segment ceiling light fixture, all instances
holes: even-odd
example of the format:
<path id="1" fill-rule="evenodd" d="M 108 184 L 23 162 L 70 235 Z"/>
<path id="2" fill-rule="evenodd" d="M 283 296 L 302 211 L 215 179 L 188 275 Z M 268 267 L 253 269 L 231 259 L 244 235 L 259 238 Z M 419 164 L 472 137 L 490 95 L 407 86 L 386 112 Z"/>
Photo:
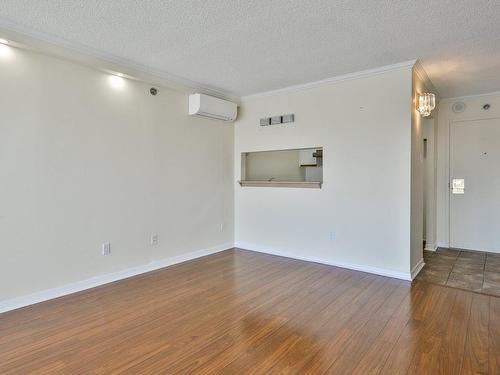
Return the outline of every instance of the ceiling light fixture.
<path id="1" fill-rule="evenodd" d="M 435 107 L 435 94 L 429 93 L 423 93 L 418 95 L 418 110 L 423 117 L 428 117 L 431 113 L 431 112 Z"/>
<path id="2" fill-rule="evenodd" d="M 0 39 L 0 44 L 9 44 L 9 41 L 5 39 L 1 38 Z"/>

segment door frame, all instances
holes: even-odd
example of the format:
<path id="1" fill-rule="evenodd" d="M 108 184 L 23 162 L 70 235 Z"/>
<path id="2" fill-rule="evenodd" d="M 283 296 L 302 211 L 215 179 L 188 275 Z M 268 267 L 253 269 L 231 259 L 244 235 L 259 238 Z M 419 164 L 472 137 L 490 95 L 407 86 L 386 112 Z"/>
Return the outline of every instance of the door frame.
<path id="1" fill-rule="evenodd" d="M 491 116 L 489 117 L 483 116 L 480 117 L 451 120 L 448 121 L 448 138 L 447 169 L 446 167 L 447 176 L 446 197 L 447 203 L 446 207 L 447 225 L 447 237 L 448 247 L 452 248 L 451 247 L 451 147 L 452 149 L 451 140 L 451 128 L 454 123 L 458 123 L 476 121 L 496 120 L 500 120 L 500 116 Z"/>

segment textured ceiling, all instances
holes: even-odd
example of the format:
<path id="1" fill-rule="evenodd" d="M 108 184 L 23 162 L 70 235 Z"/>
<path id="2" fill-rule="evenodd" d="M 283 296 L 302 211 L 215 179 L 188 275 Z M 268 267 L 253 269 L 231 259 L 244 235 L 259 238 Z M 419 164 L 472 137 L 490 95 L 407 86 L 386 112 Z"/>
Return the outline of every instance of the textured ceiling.
<path id="1" fill-rule="evenodd" d="M 90 47 L 98 51 L 238 95 L 246 95 L 285 87 L 418 58 L 442 97 L 469 95 L 500 90 L 500 0 L 470 0 L 336 0 L 138 0 L 1 0 L 0 5 L 0 24 L 16 25 L 36 33 L 62 38 L 76 46 Z"/>

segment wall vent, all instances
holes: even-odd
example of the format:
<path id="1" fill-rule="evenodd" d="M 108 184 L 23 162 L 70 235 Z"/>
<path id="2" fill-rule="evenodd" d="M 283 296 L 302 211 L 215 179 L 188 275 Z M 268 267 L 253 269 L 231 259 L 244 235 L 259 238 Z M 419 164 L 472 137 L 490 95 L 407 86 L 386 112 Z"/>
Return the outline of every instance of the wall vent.
<path id="1" fill-rule="evenodd" d="M 263 118 L 260 119 L 260 126 L 266 126 L 283 124 L 292 123 L 294 122 L 294 114 L 285 114 L 287 115 L 282 115 Z"/>

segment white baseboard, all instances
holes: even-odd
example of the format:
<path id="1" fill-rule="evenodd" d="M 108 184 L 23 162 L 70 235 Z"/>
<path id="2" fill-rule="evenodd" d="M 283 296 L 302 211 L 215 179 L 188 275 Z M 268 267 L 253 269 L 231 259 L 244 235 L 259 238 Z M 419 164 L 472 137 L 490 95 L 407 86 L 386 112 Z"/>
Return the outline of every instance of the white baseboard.
<path id="1" fill-rule="evenodd" d="M 134 276 L 159 269 L 215 253 L 229 249 L 233 247 L 233 243 L 228 243 L 196 251 L 173 257 L 151 262 L 151 263 L 108 274 L 102 275 L 54 288 L 11 299 L 0 301 L 0 313 L 5 312 L 74 293 L 102 285 Z"/>
<path id="2" fill-rule="evenodd" d="M 258 246 L 254 244 L 240 242 L 236 242 L 235 247 L 247 250 L 295 259 L 300 260 L 334 266 L 368 273 L 400 279 L 410 281 L 412 280 L 410 271 L 407 273 L 380 268 L 371 266 L 354 264 L 316 257 L 308 256 L 302 256 L 279 250 Z"/>
<path id="3" fill-rule="evenodd" d="M 450 247 L 448 242 L 446 241 L 437 241 L 437 246 L 435 247 L 440 248 L 438 247 L 448 248 Z"/>
<path id="4" fill-rule="evenodd" d="M 429 251 L 436 251 L 437 247 L 438 246 L 434 243 L 431 243 L 427 244 L 426 242 L 426 245 L 424 249 L 424 250 Z"/>
<path id="5" fill-rule="evenodd" d="M 425 264 L 423 258 L 422 258 L 412 270 L 411 273 L 411 278 L 413 281 L 420 271 L 421 271 Z"/>

